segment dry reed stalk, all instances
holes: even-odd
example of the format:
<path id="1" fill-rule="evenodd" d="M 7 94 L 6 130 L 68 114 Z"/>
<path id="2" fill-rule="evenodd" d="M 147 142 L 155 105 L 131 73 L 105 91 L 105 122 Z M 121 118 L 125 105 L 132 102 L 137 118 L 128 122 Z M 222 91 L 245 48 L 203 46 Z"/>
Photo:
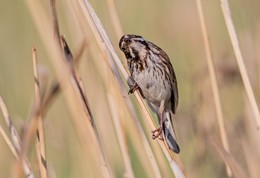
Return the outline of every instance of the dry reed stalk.
<path id="1" fill-rule="evenodd" d="M 18 154 L 15 148 L 8 137 L 1 125 L 0 126 L 0 133 L 4 139 L 12 153 L 13 153 L 16 159 L 18 158 Z M 3 102 L 1 101 L 0 101 L 0 102 Z M 0 99 L 1 100 L 3 99 Z"/>
<path id="2" fill-rule="evenodd" d="M 87 155 L 88 155 L 88 159 L 92 161 L 92 165 L 100 169 L 101 171 L 95 173 L 102 174 L 102 177 L 113 177 L 110 171 L 105 162 L 95 136 L 95 133 L 91 124 L 89 121 L 89 116 L 84 107 L 83 101 L 78 92 L 77 86 L 71 76 L 71 71 L 69 65 L 64 58 L 61 49 L 58 35 L 53 36 L 52 27 L 48 20 L 47 16 L 39 2 L 28 0 L 26 2 L 31 13 L 39 33 L 47 52 L 49 54 L 59 81 L 62 90 L 66 85 L 66 90 L 64 90 L 65 97 L 67 105 L 69 110 L 72 115 L 73 120 L 75 124 L 76 130 L 79 136 Z"/>
<path id="3" fill-rule="evenodd" d="M 87 99 L 83 85 L 74 63 L 75 62 L 73 56 L 69 47 L 64 37 L 65 36 L 61 36 L 61 45 L 63 49 L 64 55 L 67 61 L 70 65 L 70 66 L 72 73 L 73 79 L 77 87 L 77 92 L 80 96 L 80 99 L 81 97 L 84 104 L 83 104 L 86 111 L 89 116 L 89 121 L 90 119 L 91 124 L 97 134 L 96 126 L 95 128 L 92 112 L 91 114 L 91 112 Z"/>
<path id="4" fill-rule="evenodd" d="M 159 166 L 160 166 L 156 159 L 155 160 L 155 155 L 153 152 L 153 150 L 159 151 L 157 150 L 156 149 L 154 145 L 159 146 L 155 144 L 150 146 L 149 142 L 147 137 L 146 139 L 145 131 L 142 128 L 140 123 L 139 123 L 137 119 L 138 119 L 136 115 L 136 117 L 131 116 L 134 115 L 130 113 L 130 117 L 126 117 L 126 125 L 125 127 L 128 132 L 127 132 L 133 144 L 137 155 L 139 159 L 140 157 L 140 162 L 144 168 L 147 176 L 152 178 L 153 177 L 160 178 L 162 177 L 161 172 Z M 123 110 L 120 112 L 121 117 L 125 117 Z M 150 133 L 150 131 L 147 132 Z M 153 145 L 153 149 L 152 148 Z"/>
<path id="5" fill-rule="evenodd" d="M 149 162 L 153 171 L 154 172 L 152 176 L 149 176 L 150 177 L 154 176 L 158 178 L 162 177 L 161 173 L 166 174 L 166 172 L 160 171 L 160 167 L 165 166 L 165 169 L 167 166 L 165 161 L 161 161 L 162 154 L 158 144 L 151 139 L 151 146 L 149 143 L 148 138 L 147 138 L 139 120 L 134 110 L 132 103 L 128 104 L 127 103 L 127 108 L 130 113 L 131 116 L 125 129 L 129 129 L 129 133 L 131 131 L 133 132 L 130 136 L 135 144 L 140 146 L 135 146 L 137 150 L 137 154 L 141 156 L 142 155 L 141 148 L 138 147 L 141 146 L 145 149 L 145 153 L 147 156 L 146 160 L 141 159 L 141 163 L 144 165 L 147 165 L 149 160 Z M 150 134 L 150 128 L 144 124 L 147 132 L 148 133 Z M 159 161 L 155 159 L 155 153 L 157 156 L 157 158 L 160 158 Z M 150 172 L 148 169 L 148 176 L 151 172 L 151 169 Z M 128 96 L 127 99 L 125 97 L 126 102 L 128 102 Z M 148 118 L 143 117 L 145 121 Z"/>
<path id="6" fill-rule="evenodd" d="M 248 171 L 250 176 L 248 177 L 253 178 L 258 178 L 260 174 L 260 171 L 258 167 L 259 166 L 260 156 L 260 152 L 259 147 L 260 149 L 259 136 L 259 131 L 255 129 L 255 121 L 249 118 L 254 117 L 254 114 L 252 113 L 248 98 L 246 97 L 248 96 L 244 95 L 245 107 L 245 117 L 247 118 L 244 123 L 245 123 L 246 131 L 246 135 L 244 135 L 244 139 L 242 141 L 241 139 L 243 151 Z"/>
<path id="7" fill-rule="evenodd" d="M 35 105 L 32 110 L 32 113 L 28 122 L 27 125 L 26 129 L 24 130 L 24 134 L 22 138 L 21 151 L 19 157 L 19 158 L 16 163 L 16 171 L 19 172 L 23 164 L 23 160 L 27 159 L 26 158 L 27 153 L 29 149 L 32 138 L 33 138 L 36 134 L 37 138 L 43 139 L 42 136 L 39 135 L 44 133 L 37 133 L 38 128 L 40 120 L 41 118 L 42 120 L 42 115 L 43 111 L 42 106 L 42 102 L 37 102 L 36 100 Z M 44 158 L 43 156 L 45 155 L 40 155 L 40 162 L 42 162 L 38 165 L 43 167 L 41 168 L 46 170 L 43 170 L 47 172 L 46 162 L 46 159 L 42 159 Z M 43 82 L 42 80 L 41 85 L 41 92 L 43 97 L 45 93 L 47 88 L 46 86 L 47 82 Z M 38 83 L 40 83 L 39 82 L 38 78 L 35 78 L 35 82 Z M 39 147 L 43 147 L 42 146 L 43 143 L 38 143 L 42 145 L 38 145 Z M 43 154 L 43 148 L 40 148 L 41 150 L 41 154 Z M 20 174 L 16 176 L 18 177 L 22 177 L 22 175 Z M 35 57 L 36 56 L 32 57 L 35 58 Z"/>
<path id="8" fill-rule="evenodd" d="M 57 44 L 58 44 L 60 48 L 61 50 L 61 43 L 59 41 L 61 35 L 60 34 L 59 26 L 58 22 L 58 18 L 56 8 L 56 0 L 50 0 L 51 15 L 52 19 L 52 23 L 53 31 L 54 39 L 55 39 Z"/>
<path id="9" fill-rule="evenodd" d="M 218 86 L 216 76 L 216 74 L 213 63 L 212 54 L 209 41 L 208 38 L 208 33 L 206 27 L 205 20 L 202 7 L 201 0 L 197 0 L 197 6 L 199 15 L 200 23 L 201 28 L 203 37 L 207 62 L 208 67 L 210 76 L 211 86 L 214 98 L 214 102 L 216 110 L 217 118 L 219 129 L 221 140 L 223 146 L 226 152 L 228 153 L 230 152 L 229 145 L 228 141 L 224 124 L 223 114 L 221 104 Z M 232 173 L 230 168 L 227 162 L 225 162 L 226 166 L 226 170 L 229 177 L 232 177 Z"/>
<path id="10" fill-rule="evenodd" d="M 85 16 L 88 21 L 97 41 L 101 48 L 110 58 L 107 59 L 114 59 L 108 61 L 115 75 L 119 81 L 121 80 L 120 76 L 115 66 L 115 62 L 122 73 L 125 79 L 126 80 L 129 76 L 126 70 L 122 64 L 113 47 L 99 19 L 91 6 L 87 0 L 80 0 L 79 3 Z M 176 177 L 184 177 L 184 175 L 181 170 L 178 164 L 173 164 L 175 163 L 169 149 L 168 148 L 165 143 L 163 144 L 159 142 L 164 151 L 164 153 L 166 156 Z M 152 117 L 148 114 L 150 117 L 148 117 L 151 122 L 151 127 L 155 128 L 155 126 Z M 135 97 L 140 98 L 139 103 L 144 105 L 144 104 L 139 95 L 135 93 Z M 143 111 L 147 110 L 145 111 L 148 113 L 147 108 Z"/>
<path id="11" fill-rule="evenodd" d="M 236 58 L 239 68 L 244 85 L 246 92 L 247 95 L 254 114 L 254 116 L 256 123 L 256 128 L 259 129 L 260 129 L 260 114 L 259 109 L 257 105 L 256 99 L 249 79 L 242 55 L 240 48 L 239 43 L 235 29 L 234 25 L 232 20 L 231 13 L 228 2 L 227 0 L 220 0 L 222 10 L 223 14 L 226 24 L 230 38 L 233 48 Z"/>
<path id="12" fill-rule="evenodd" d="M 131 116 L 129 120 L 131 119 L 131 121 L 129 125 L 128 123 L 126 128 L 129 128 L 129 131 L 131 131 L 135 133 L 130 135 L 134 143 L 141 146 L 145 149 L 145 153 L 147 156 L 146 160 L 141 159 L 141 163 L 145 164 L 144 165 L 148 164 L 147 162 L 149 161 L 151 165 L 153 171 L 153 175 L 158 178 L 163 177 L 160 173 L 167 174 L 167 171 L 160 170 L 159 166 L 160 167 L 162 168 L 162 167 L 166 168 L 167 166 L 165 161 L 162 161 L 161 149 L 160 149 L 158 144 L 152 140 L 150 146 L 148 139 L 145 134 L 145 129 L 144 131 L 138 119 L 131 102 L 131 104 L 127 104 Z M 143 154 L 142 153 L 139 147 L 136 147 L 138 155 Z M 146 130 L 150 135 L 150 129 L 147 125 L 146 128 L 145 126 Z M 156 155 L 159 160 L 157 159 L 158 160 L 155 159 Z M 147 119 L 143 117 L 145 121 Z"/>
<path id="13" fill-rule="evenodd" d="M 78 93 L 82 99 L 84 107 L 89 116 L 89 120 L 92 126 L 95 133 L 96 139 L 98 143 L 99 148 L 102 155 L 103 162 L 106 163 L 108 162 L 106 156 L 102 147 L 100 136 L 99 136 L 97 128 L 94 121 L 93 116 L 90 109 L 87 98 L 85 93 L 86 93 L 81 79 L 76 67 L 76 62 L 78 62 L 78 58 L 77 60 L 75 60 L 67 43 L 63 35 L 61 38 L 62 46 L 64 53 L 65 57 L 70 64 L 71 64 L 72 74 L 78 89 Z M 79 57 L 82 52 L 80 48 L 77 57 Z M 108 164 L 105 165 L 109 168 L 110 173 L 111 171 L 111 169 Z"/>
<path id="14" fill-rule="evenodd" d="M 74 65 L 75 68 L 79 62 L 79 60 L 80 60 L 82 55 L 83 55 L 84 50 L 87 46 L 87 44 L 85 40 L 83 41 L 82 41 L 78 47 L 79 48 L 75 48 L 77 49 L 74 56 L 75 56 L 74 59 L 74 63 L 75 67 Z"/>
<path id="15" fill-rule="evenodd" d="M 122 26 L 120 22 L 118 14 L 116 8 L 115 0 L 107 0 L 108 7 L 110 16 L 111 19 L 116 33 L 117 39 L 120 39 L 123 34 Z"/>
<path id="16" fill-rule="evenodd" d="M 242 143 L 243 153 L 245 157 L 245 159 L 246 165 L 248 169 L 249 175 L 250 178 L 258 178 L 260 174 L 260 171 L 258 165 L 259 167 L 259 161 L 256 160 L 259 160 L 259 157 L 255 155 L 255 149 L 251 147 L 249 147 L 249 145 L 253 145 L 249 143 L 248 140 L 243 140 Z"/>
<path id="17" fill-rule="evenodd" d="M 15 148 L 16 155 L 18 155 L 17 160 L 19 160 L 19 155 L 21 152 L 21 140 L 19 135 L 14 126 L 8 111 L 6 106 L 1 96 L 0 98 L 0 108 L 4 117 L 6 123 L 10 132 L 10 134 L 12 139 L 14 150 Z M 34 174 L 33 174 L 31 166 L 28 160 L 24 156 L 24 159 L 21 159 L 20 163 L 21 162 L 24 173 L 28 178 L 34 178 Z M 20 176 L 18 175 L 20 174 L 16 175 L 14 176 Z M 12 148 L 11 150 L 13 150 Z"/>
<path id="18" fill-rule="evenodd" d="M 2 98 L 0 98 L 0 107 L 6 123 L 8 127 L 13 143 L 14 146 L 17 153 L 19 154 L 21 150 L 21 140 L 19 135 L 17 131 L 14 126 L 8 111 L 6 106 Z"/>
<path id="19" fill-rule="evenodd" d="M 42 114 L 39 114 L 38 124 L 36 132 L 36 153 L 39 169 L 40 177 L 42 178 L 46 178 L 48 177 L 47 164 L 46 158 L 45 143 L 43 120 Z M 32 50 L 33 68 L 34 77 L 35 83 L 35 101 L 36 105 L 40 105 L 42 102 L 40 87 L 40 82 L 38 74 L 37 65 L 37 52 L 36 48 L 33 47 Z"/>
<path id="20" fill-rule="evenodd" d="M 245 178 L 249 177 L 247 176 L 246 175 L 242 168 L 239 166 L 230 153 L 226 152 L 223 148 L 219 146 L 220 144 L 215 141 L 212 140 L 217 140 L 217 139 L 212 138 L 214 139 L 211 139 L 211 143 L 215 149 L 216 151 L 220 156 L 224 163 L 225 161 L 229 166 L 229 167 L 231 170 L 233 174 L 232 176 L 236 178 Z"/>
<path id="21" fill-rule="evenodd" d="M 124 164 L 125 164 L 127 173 L 126 172 L 126 177 L 133 178 L 135 177 L 134 174 L 131 164 L 130 158 L 128 153 L 126 135 L 124 132 L 122 121 L 120 123 L 119 113 L 118 109 L 117 111 L 118 105 L 114 98 L 115 98 L 113 92 L 112 94 L 112 90 L 107 96 L 113 120 L 115 126 L 116 134 L 118 138 L 120 149 L 122 153 Z"/>
<path id="22" fill-rule="evenodd" d="M 256 156 L 255 153 L 255 149 L 251 147 L 247 146 L 252 144 L 248 143 L 250 142 L 244 140 L 242 143 L 243 147 L 243 154 L 245 155 L 246 167 L 248 168 L 249 176 L 251 178 L 258 178 L 260 174 L 260 171 L 258 165 L 259 167 L 259 156 Z"/>

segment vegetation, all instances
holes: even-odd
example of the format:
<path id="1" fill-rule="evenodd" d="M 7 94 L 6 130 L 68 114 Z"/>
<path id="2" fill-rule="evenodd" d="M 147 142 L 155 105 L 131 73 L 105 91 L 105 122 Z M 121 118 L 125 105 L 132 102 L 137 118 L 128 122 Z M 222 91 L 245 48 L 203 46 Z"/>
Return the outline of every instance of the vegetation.
<path id="1" fill-rule="evenodd" d="M 258 167 L 260 160 L 259 128 L 260 68 L 260 56 L 258 48 L 260 40 L 260 26 L 259 1 L 255 0 L 241 1 L 229 1 L 229 8 L 225 0 L 203 1 L 121 1 L 109 0 L 97 1 L 91 0 L 90 4 L 94 9 L 93 14 L 87 0 L 69 1 L 2 1 L 0 20 L 0 37 L 1 41 L 0 56 L 0 134 L 0 169 L 1 177 L 25 177 L 24 173 L 29 177 L 60 177 L 64 178 L 79 177 L 165 177 L 183 176 L 176 169 L 180 168 L 187 178 L 251 177 L 258 178 L 260 174 Z M 126 60 L 118 48 L 118 40 L 124 33 L 139 34 L 162 47 L 170 57 L 177 76 L 180 95 L 180 103 L 173 121 L 181 151 L 179 155 L 170 152 L 165 144 L 159 140 L 152 140 L 151 132 L 157 125 L 157 119 L 148 109 L 138 93 L 128 95 Z M 102 27 L 97 18 L 102 22 Z"/>

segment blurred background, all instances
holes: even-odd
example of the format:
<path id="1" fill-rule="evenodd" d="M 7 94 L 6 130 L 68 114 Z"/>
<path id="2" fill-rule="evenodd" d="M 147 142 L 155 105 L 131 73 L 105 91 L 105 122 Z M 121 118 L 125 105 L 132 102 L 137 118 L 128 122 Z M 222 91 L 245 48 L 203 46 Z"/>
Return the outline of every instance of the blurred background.
<path id="1" fill-rule="evenodd" d="M 123 62 L 126 60 L 118 48 L 119 38 L 112 23 L 110 7 L 114 3 L 124 33 L 137 34 L 153 42 L 165 50 L 170 57 L 176 73 L 179 87 L 180 103 L 174 119 L 174 123 L 181 152 L 179 156 L 186 176 L 192 178 L 210 178 L 228 177 L 225 166 L 225 156 L 221 142 L 213 96 L 196 2 L 188 0 L 141 1 L 135 0 L 128 1 L 124 0 L 89 0 L 102 22 L 115 49 Z M 259 139 L 260 135 L 256 128 L 256 123 L 247 97 L 227 31 L 219 1 L 215 0 L 208 1 L 202 0 L 203 8 L 217 80 L 224 120 L 224 124 L 230 149 L 231 159 L 247 177 L 260 178 L 260 144 Z M 31 47 L 36 46 L 38 53 L 38 61 L 48 77 L 49 85 L 57 78 L 48 51 L 39 34 L 32 16 L 25 1 L 14 0 L 10 1 L 0 0 L 0 93 L 6 104 L 15 126 L 21 134 L 30 116 L 34 101 L 34 84 Z M 112 74 L 96 41 L 87 22 L 78 21 L 75 3 L 68 1 L 57 1 L 57 10 L 60 28 L 60 32 L 65 36 L 73 53 L 77 51 L 82 42 L 86 42 L 84 52 L 79 63 L 79 72 L 85 87 L 86 93 L 109 164 L 115 177 L 127 177 L 122 154 L 117 136 L 117 129 L 113 120 L 113 115 L 108 99 L 110 89 L 117 85 L 115 81 L 108 77 Z M 100 177 L 99 170 L 92 165 L 92 161 L 85 152 L 79 138 L 69 110 L 63 92 L 54 101 L 45 116 L 44 125 L 48 168 L 52 177 L 72 178 L 79 177 Z M 260 0 L 229 0 L 233 19 L 245 64 L 258 105 L 260 100 Z M 139 137 L 135 135 L 131 116 L 123 107 L 123 117 L 118 116 L 123 125 L 128 153 L 135 177 L 151 177 L 144 160 L 140 155 L 145 152 Z M 135 111 L 157 160 L 162 177 L 174 177 L 163 154 L 158 147 L 157 141 L 151 140 L 150 127 L 146 128 L 144 119 L 134 96 L 129 96 L 134 105 Z M 1 136 L 0 141 L 0 177 L 11 177 L 14 167 L 15 158 Z M 50 1 L 41 2 L 42 8 L 46 13 L 49 21 L 51 21 Z M 28 155 L 31 165 L 35 164 L 35 149 L 31 146 Z M 115 100 L 119 105 L 127 95 L 120 94 Z M 1 113 L 0 123 L 4 130 L 9 133 Z"/>

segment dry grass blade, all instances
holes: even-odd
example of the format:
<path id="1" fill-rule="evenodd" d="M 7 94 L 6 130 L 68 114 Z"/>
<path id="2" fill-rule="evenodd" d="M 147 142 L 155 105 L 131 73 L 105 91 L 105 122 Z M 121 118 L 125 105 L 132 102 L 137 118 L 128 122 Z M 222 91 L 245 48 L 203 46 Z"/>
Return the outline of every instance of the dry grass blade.
<path id="1" fill-rule="evenodd" d="M 8 111 L 4 102 L 1 96 L 0 99 L 0 108 L 1 110 L 7 125 L 9 129 L 10 133 L 16 153 L 16 155 L 19 155 L 21 152 L 21 141 L 20 137 L 13 124 Z M 22 165 L 24 173 L 28 178 L 34 178 L 34 174 L 33 174 L 31 166 L 28 160 L 24 157 L 25 158 L 20 160 L 22 161 L 20 161 Z M 19 157 L 16 159 L 19 160 Z"/>
<path id="2" fill-rule="evenodd" d="M 37 2 L 28 0 L 26 1 L 40 35 L 47 50 L 46 50 L 51 57 L 53 65 L 60 84 L 61 89 L 66 88 L 64 91 L 66 101 L 69 110 L 72 115 L 73 121 L 75 124 L 76 130 L 85 150 L 84 153 L 88 155 L 88 159 L 92 161 L 92 166 L 98 167 L 101 171 L 95 173 L 101 174 L 105 177 L 113 177 L 110 170 L 105 162 L 95 135 L 95 132 L 89 120 L 89 116 L 85 109 L 84 103 L 81 98 L 71 72 L 70 67 L 66 61 L 60 47 L 60 37 L 57 38 L 56 31 L 53 39 L 53 34 L 51 25 L 48 20 L 47 16 L 42 6 Z"/>
<path id="3" fill-rule="evenodd" d="M 227 0 L 220 0 L 221 4 L 221 6 L 224 17 L 228 31 L 232 44 L 237 61 L 241 75 L 244 85 L 247 95 L 255 117 L 257 130 L 258 129 L 260 129 L 260 114 L 254 94 L 247 72 L 242 55 L 239 45 L 238 39 L 237 36 L 232 19 L 230 10 L 229 5 Z"/>
<path id="4" fill-rule="evenodd" d="M 109 63 L 119 82 L 121 79 L 115 66 L 114 62 L 115 62 L 126 80 L 127 80 L 128 76 L 129 76 L 126 70 L 122 64 L 113 47 L 99 19 L 91 6 L 87 0 L 79 0 L 79 2 L 84 14 L 86 17 L 98 42 L 98 43 L 108 56 L 112 56 L 113 57 L 108 59 L 110 59 Z M 176 177 L 184 177 L 184 175 L 182 174 L 178 174 L 178 172 L 182 172 L 178 165 L 179 164 L 171 164 L 176 161 L 174 161 L 169 149 L 167 148 L 166 144 L 161 144 L 163 143 L 159 142 L 163 150 L 168 150 L 164 152 L 168 160 L 171 165 L 173 171 L 176 172 Z M 138 94 L 135 94 L 138 100 L 139 104 L 140 104 L 144 106 L 143 102 Z M 148 117 L 152 124 L 151 127 L 155 128 L 154 122 L 152 122 L 152 118 L 148 113 Z M 149 113 L 146 107 L 142 107 L 143 111 Z M 179 170 L 178 171 L 177 173 L 173 167 Z"/>
<path id="5" fill-rule="evenodd" d="M 87 19 L 96 38 L 101 48 L 104 52 L 106 54 L 110 57 L 112 56 L 115 61 L 115 62 L 111 59 L 113 58 L 107 58 L 110 60 L 108 61 L 113 71 L 117 78 L 121 80 L 119 73 L 116 68 L 115 63 L 116 63 L 118 68 L 119 68 L 123 75 L 125 79 L 127 79 L 129 75 L 128 75 L 127 71 L 122 64 L 113 47 L 99 19 L 90 5 L 88 1 L 79 0 L 79 2 L 84 14 Z"/>
<path id="6" fill-rule="evenodd" d="M 48 177 L 47 166 L 46 155 L 45 146 L 45 142 L 43 120 L 42 114 L 39 114 L 38 124 L 36 134 L 36 153 L 39 169 L 40 177 L 42 178 L 46 178 Z M 34 77 L 35 81 L 35 101 L 36 105 L 40 105 L 42 102 L 40 88 L 40 80 L 38 75 L 37 64 L 37 51 L 33 46 L 32 50 L 33 68 Z"/>
<path id="7" fill-rule="evenodd" d="M 93 117 L 93 116 L 90 109 L 85 93 L 82 82 L 81 81 L 78 73 L 75 67 L 74 63 L 74 59 L 70 49 L 63 35 L 61 38 L 62 46 L 64 53 L 65 57 L 69 63 L 72 70 L 72 72 L 73 78 L 75 82 L 79 93 L 81 98 L 82 98 L 86 111 L 89 116 L 90 121 L 92 125 L 95 130 L 95 131 L 97 135 L 97 131 L 94 124 Z"/>
<path id="8" fill-rule="evenodd" d="M 115 101 L 113 94 L 108 94 L 108 100 L 110 108 L 112 115 L 113 121 L 116 128 L 116 131 L 119 142 L 120 149 L 122 152 L 123 157 L 127 172 L 126 176 L 130 178 L 134 178 L 135 177 L 133 171 L 131 164 L 131 162 L 127 151 L 126 138 L 125 134 L 123 131 L 122 124 L 120 123 L 120 119 L 117 111 L 115 106 L 117 106 L 117 104 Z"/>
<path id="9" fill-rule="evenodd" d="M 42 140 L 40 141 L 42 142 L 44 138 L 43 137 L 43 133 L 37 133 L 38 128 L 40 120 L 42 120 L 42 111 L 44 110 L 41 102 L 35 102 L 35 106 L 33 107 L 31 116 L 27 124 L 27 126 L 24 132 L 24 134 L 22 140 L 20 157 L 18 161 L 17 162 L 17 169 L 19 170 L 22 164 L 22 161 L 20 161 L 25 159 L 30 146 L 31 141 L 33 137 L 33 136 L 37 135 L 37 137 L 40 136 Z M 44 155 L 40 155 L 40 165 L 43 166 L 42 169 L 47 169 L 46 166 L 46 162 Z M 41 93 L 45 93 L 47 88 L 47 86 L 46 88 L 47 82 L 42 82 L 42 84 L 41 89 L 42 87 Z M 39 148 L 41 149 L 41 154 L 43 154 L 43 149 L 45 150 L 45 148 Z M 39 81 L 37 82 L 38 79 L 36 78 L 35 82 L 38 83 L 39 83 Z M 41 94 L 37 88 L 37 92 L 35 93 L 39 92 L 39 95 Z M 43 145 L 39 145 L 39 147 L 45 146 Z M 38 97 L 40 98 L 38 95 L 36 98 Z M 42 134 L 41 136 L 38 134 Z M 44 84 L 45 86 L 42 85 Z M 44 143 L 39 143 L 42 144 Z"/>
<path id="10" fill-rule="evenodd" d="M 128 109 L 131 115 L 131 117 L 135 127 L 131 128 L 128 129 L 130 129 L 138 134 L 138 139 L 141 139 L 141 142 L 144 148 L 145 148 L 145 152 L 147 155 L 153 171 L 153 175 L 158 178 L 162 177 L 161 173 L 160 172 L 159 166 L 159 162 L 156 161 L 155 156 L 150 145 L 149 144 L 148 140 L 137 116 L 135 112 L 132 104 L 128 97 L 124 99 L 126 100 L 127 105 Z M 155 152 L 160 154 L 159 149 L 159 146 L 155 144 L 157 147 L 154 148 Z M 168 163 L 163 162 L 163 164 L 160 164 L 160 166 L 162 166 Z M 150 133 L 150 130 L 148 129 L 149 130 L 148 132 Z M 146 162 L 147 162 L 147 160 L 143 161 Z M 159 156 L 160 157 L 162 155 L 159 155 Z M 146 120 L 148 119 L 143 119 Z M 135 139 L 137 138 L 132 138 Z M 147 126 L 146 128 L 148 128 Z M 138 142 L 137 144 L 139 144 Z M 139 152 L 138 150 L 137 152 Z M 142 160 L 141 161 L 142 163 Z"/>
<path id="11" fill-rule="evenodd" d="M 5 104 L 2 98 L 0 98 L 0 107 L 6 123 L 10 132 L 11 137 L 15 148 L 17 153 L 19 154 L 21 151 L 21 140 L 19 135 L 14 126 L 7 109 Z"/>
<path id="12" fill-rule="evenodd" d="M 221 147 L 218 145 L 221 145 L 215 142 L 211 141 L 211 143 L 224 162 L 228 163 L 228 165 L 229 165 L 234 177 L 237 178 L 244 178 L 248 177 L 243 170 L 236 162 L 231 155 L 227 152 Z M 210 139 L 213 140 L 217 140 L 215 139 Z"/>
<path id="13" fill-rule="evenodd" d="M 15 148 L 8 137 L 1 125 L 0 126 L 0 133 L 4 139 L 7 144 L 9 148 L 16 158 L 18 158 L 18 154 Z"/>
<path id="14" fill-rule="evenodd" d="M 111 19 L 116 33 L 117 38 L 120 39 L 120 38 L 123 34 L 122 26 L 121 25 L 117 12 L 115 2 L 114 0 L 107 0 L 110 16 Z"/>
<path id="15" fill-rule="evenodd" d="M 99 151 L 102 155 L 101 159 L 106 165 L 107 168 L 110 165 L 106 164 L 108 162 L 103 149 L 102 146 L 101 141 L 99 136 L 98 131 L 95 124 L 92 113 L 90 109 L 83 84 L 81 80 L 78 71 L 77 73 L 77 68 L 75 67 L 75 63 L 79 60 L 75 61 L 74 59 L 70 49 L 63 35 L 61 38 L 62 46 L 64 53 L 65 56 L 68 62 L 70 63 L 72 71 L 73 78 L 76 84 L 78 91 L 78 92 L 80 95 L 84 104 L 83 104 L 86 111 L 89 116 L 89 119 L 95 133 L 96 138 L 100 150 Z M 112 175 L 111 170 L 109 167 L 110 175 Z"/>
<path id="16" fill-rule="evenodd" d="M 138 117 L 135 115 L 133 115 L 133 111 L 129 111 L 131 114 L 131 119 L 126 118 L 131 121 L 127 121 L 126 130 L 130 132 L 129 136 L 135 146 L 137 154 L 140 159 L 141 164 L 145 167 L 144 169 L 146 172 L 148 177 L 154 177 L 159 178 L 163 177 L 161 174 L 159 166 L 162 166 L 168 163 L 164 162 L 163 164 L 159 164 L 155 158 L 155 155 L 152 150 L 152 146 L 156 145 L 157 147 L 154 147 L 154 152 L 158 151 L 161 157 L 159 146 L 154 143 L 154 145 L 150 145 L 142 127 L 141 126 L 140 121 L 138 121 Z M 121 113 L 122 118 L 124 114 Z M 142 151 L 144 148 L 145 153 Z M 129 125 L 128 122 L 132 122 Z M 150 133 L 150 130 L 147 132 Z"/>
<path id="17" fill-rule="evenodd" d="M 59 29 L 58 18 L 56 8 L 56 0 L 50 0 L 50 5 L 52 14 L 52 18 L 53 26 L 54 37 L 56 40 L 60 38 L 60 33 Z M 60 48 L 61 48 L 61 44 L 59 43 L 58 43 Z"/>
<path id="18" fill-rule="evenodd" d="M 229 146 L 225 128 L 224 123 L 223 115 L 220 98 L 219 93 L 219 91 L 217 83 L 216 74 L 213 63 L 212 55 L 210 47 L 210 44 L 208 39 L 208 35 L 206 27 L 205 20 L 202 7 L 201 0 L 197 0 L 197 5 L 199 16 L 202 33 L 205 47 L 206 56 L 208 68 L 209 70 L 210 78 L 214 100 L 216 111 L 218 124 L 220 133 L 221 141 L 226 152 L 229 152 Z M 228 176 L 231 177 L 232 175 L 232 173 L 228 165 L 226 165 L 226 168 Z"/>
<path id="19" fill-rule="evenodd" d="M 79 59 L 80 60 L 85 48 L 86 48 L 87 44 L 85 40 L 84 40 L 77 49 L 74 56 L 74 64 L 75 66 L 79 63 Z"/>
<path id="20" fill-rule="evenodd" d="M 54 82 L 52 85 L 52 86 L 49 92 L 46 97 L 45 97 L 43 102 L 42 105 L 42 114 L 43 116 L 46 109 L 47 111 L 47 107 L 49 107 L 51 103 L 54 99 L 60 92 L 61 91 L 60 84 L 58 82 Z M 76 52 L 76 54 L 73 60 L 76 66 L 79 62 L 83 53 L 84 49 L 86 45 L 86 43 L 84 40 L 77 49 Z"/>

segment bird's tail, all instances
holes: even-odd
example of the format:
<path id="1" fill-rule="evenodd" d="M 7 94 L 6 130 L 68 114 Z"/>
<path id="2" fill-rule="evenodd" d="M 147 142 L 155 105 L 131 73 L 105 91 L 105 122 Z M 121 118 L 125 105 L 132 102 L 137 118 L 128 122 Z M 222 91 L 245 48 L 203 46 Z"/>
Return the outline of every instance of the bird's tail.
<path id="1" fill-rule="evenodd" d="M 172 122 L 172 118 L 170 117 L 172 117 L 170 112 L 165 112 L 164 116 L 163 131 L 166 142 L 170 149 L 176 153 L 179 153 L 180 151 L 179 147 L 176 141 L 176 138 L 174 128 Z"/>

